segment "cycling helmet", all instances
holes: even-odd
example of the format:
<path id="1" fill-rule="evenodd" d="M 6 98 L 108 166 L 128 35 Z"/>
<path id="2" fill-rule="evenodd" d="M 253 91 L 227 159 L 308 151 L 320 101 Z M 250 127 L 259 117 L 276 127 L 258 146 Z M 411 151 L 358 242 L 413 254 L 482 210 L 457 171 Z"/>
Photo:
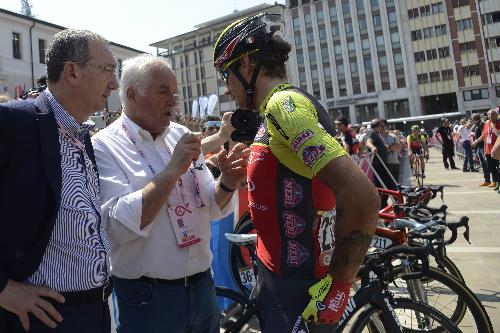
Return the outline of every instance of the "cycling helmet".
<path id="1" fill-rule="evenodd" d="M 255 82 L 260 68 L 258 63 L 249 84 L 236 69 L 230 67 L 240 59 L 242 54 L 252 54 L 262 51 L 276 32 L 282 30 L 281 18 L 281 14 L 271 14 L 261 13 L 254 16 L 241 19 L 234 22 L 224 29 L 214 45 L 214 52 L 213 56 L 214 62 L 214 66 L 221 76 L 223 80 L 227 83 L 228 71 L 231 70 L 243 85 L 246 91 L 249 105 L 251 102 L 254 91 Z"/>
<path id="2" fill-rule="evenodd" d="M 420 127 L 417 125 L 413 125 L 411 128 L 412 131 L 420 131 Z"/>

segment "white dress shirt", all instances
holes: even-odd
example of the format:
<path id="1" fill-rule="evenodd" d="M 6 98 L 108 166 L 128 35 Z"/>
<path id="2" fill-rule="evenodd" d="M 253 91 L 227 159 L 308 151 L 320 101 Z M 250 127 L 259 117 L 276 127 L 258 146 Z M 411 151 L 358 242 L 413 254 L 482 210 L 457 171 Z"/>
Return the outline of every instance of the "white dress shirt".
<path id="1" fill-rule="evenodd" d="M 177 279 L 207 270 L 211 266 L 212 256 L 210 249 L 211 226 L 210 221 L 218 219 L 230 213 L 232 205 L 228 204 L 222 211 L 215 201 L 215 182 L 207 168 L 202 154 L 197 163 L 203 163 L 203 170 L 195 170 L 199 183 L 204 207 L 196 208 L 194 182 L 189 171 L 182 176 L 184 190 L 194 215 L 198 217 L 198 231 L 202 242 L 183 248 L 179 247 L 171 224 L 166 205 L 158 213 L 153 222 L 141 230 L 140 227 L 142 211 L 142 189 L 152 179 L 154 175 L 138 152 L 140 148 L 157 174 L 161 172 L 170 161 L 169 147 L 165 144 L 165 139 L 174 148 L 182 135 L 190 132 L 186 127 L 172 122 L 165 132 L 155 139 L 146 131 L 141 128 L 122 113 L 121 117 L 106 128 L 97 133 L 92 139 L 98 168 L 101 190 L 102 216 L 111 244 L 111 274 L 120 278 L 136 279 L 142 276 L 164 279 Z M 181 201 L 174 187 L 169 197 L 169 202 Z M 129 135 L 135 140 L 137 145 L 132 144 Z M 128 132 L 124 131 L 122 124 L 127 128 Z"/>
<path id="2" fill-rule="evenodd" d="M 464 125 L 460 125 L 457 132 L 458 132 L 461 138 L 461 141 L 465 141 L 469 140 L 470 142 L 471 134 L 471 133 L 469 129 Z"/>

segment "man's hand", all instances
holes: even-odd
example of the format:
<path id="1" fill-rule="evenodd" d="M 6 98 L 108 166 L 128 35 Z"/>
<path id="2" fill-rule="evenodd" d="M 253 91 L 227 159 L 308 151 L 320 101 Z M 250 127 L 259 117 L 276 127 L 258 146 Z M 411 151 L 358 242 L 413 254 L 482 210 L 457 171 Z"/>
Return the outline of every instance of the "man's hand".
<path id="1" fill-rule="evenodd" d="M 1 307 L 17 315 L 24 329 L 29 332 L 30 327 L 30 323 L 28 314 L 31 313 L 42 322 L 46 325 L 52 328 L 56 328 L 58 323 L 63 320 L 62 316 L 53 306 L 50 302 L 41 297 L 50 298 L 60 303 L 64 303 L 64 297 L 60 294 L 52 289 L 24 284 L 10 280 L 5 288 L 0 294 L 0 307 Z"/>
<path id="2" fill-rule="evenodd" d="M 303 311 L 302 316 L 305 320 L 323 324 L 335 324 L 340 320 L 346 307 L 348 302 L 351 283 L 345 283 L 334 281 L 331 275 L 327 274 L 323 279 L 309 288 L 308 292 L 311 298 L 307 306 Z"/>
<path id="3" fill-rule="evenodd" d="M 237 188 L 240 184 L 246 177 L 247 168 L 249 155 L 251 150 L 241 143 L 237 143 L 231 150 L 228 155 L 225 150 L 220 151 L 218 155 L 219 168 L 221 172 L 221 182 L 228 187 L 233 188 Z"/>
<path id="4" fill-rule="evenodd" d="M 201 152 L 201 141 L 196 135 L 192 134 L 186 133 L 181 138 L 176 145 L 170 162 L 167 167 L 172 169 L 173 172 L 179 177 L 187 171 L 192 163 L 194 161 L 198 160 L 199 156 Z"/>
<path id="5" fill-rule="evenodd" d="M 235 131 L 235 129 L 232 125 L 230 120 L 233 113 L 234 112 L 227 112 L 223 114 L 221 126 L 219 131 L 219 135 L 226 141 L 230 138 L 231 134 Z"/>

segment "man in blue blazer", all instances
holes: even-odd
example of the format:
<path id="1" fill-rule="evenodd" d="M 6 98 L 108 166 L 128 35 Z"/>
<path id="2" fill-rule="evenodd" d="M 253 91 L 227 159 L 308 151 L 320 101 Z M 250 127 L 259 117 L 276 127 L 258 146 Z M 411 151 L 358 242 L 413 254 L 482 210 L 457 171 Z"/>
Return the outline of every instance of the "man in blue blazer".
<path id="1" fill-rule="evenodd" d="M 18 101 L 0 104 L 0 226 L 2 231 L 0 235 L 0 332 L 106 332 L 110 331 L 109 310 L 107 304 L 109 274 L 107 257 L 108 243 L 101 223 L 98 176 L 89 135 L 90 125 L 85 121 L 96 111 L 103 110 L 108 96 L 118 85 L 115 75 L 116 62 L 107 42 L 100 36 L 89 31 L 68 29 L 56 34 L 46 54 L 48 88 L 34 100 Z"/>

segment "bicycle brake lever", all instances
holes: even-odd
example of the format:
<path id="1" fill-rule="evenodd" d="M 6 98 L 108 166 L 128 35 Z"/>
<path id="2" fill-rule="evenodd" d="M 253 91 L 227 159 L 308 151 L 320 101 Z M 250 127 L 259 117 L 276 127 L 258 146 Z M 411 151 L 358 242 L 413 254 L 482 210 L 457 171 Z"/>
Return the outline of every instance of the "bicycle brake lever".
<path id="1" fill-rule="evenodd" d="M 466 228 L 466 229 L 463 234 L 464 237 L 469 244 L 471 244 L 470 239 L 469 225 L 467 223 Z"/>

